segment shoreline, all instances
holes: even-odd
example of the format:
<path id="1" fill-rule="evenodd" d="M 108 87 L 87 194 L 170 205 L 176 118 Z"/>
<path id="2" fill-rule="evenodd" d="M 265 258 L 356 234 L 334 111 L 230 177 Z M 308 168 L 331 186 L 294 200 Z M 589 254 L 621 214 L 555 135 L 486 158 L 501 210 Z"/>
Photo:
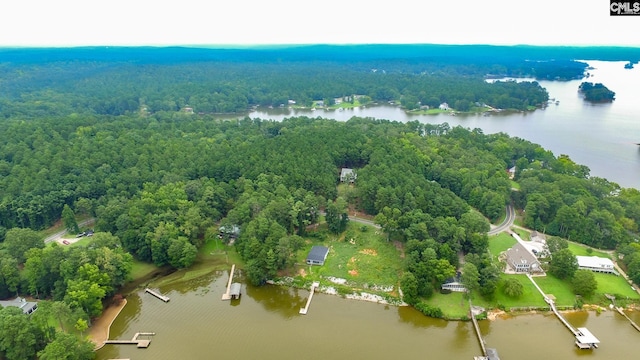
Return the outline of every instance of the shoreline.
<path id="1" fill-rule="evenodd" d="M 105 309 L 100 317 L 94 322 L 88 335 L 90 339 L 95 345 L 94 351 L 101 349 L 105 345 L 104 342 L 109 339 L 110 328 L 113 323 L 127 303 L 127 299 L 123 299 L 119 305 L 111 305 Z"/>

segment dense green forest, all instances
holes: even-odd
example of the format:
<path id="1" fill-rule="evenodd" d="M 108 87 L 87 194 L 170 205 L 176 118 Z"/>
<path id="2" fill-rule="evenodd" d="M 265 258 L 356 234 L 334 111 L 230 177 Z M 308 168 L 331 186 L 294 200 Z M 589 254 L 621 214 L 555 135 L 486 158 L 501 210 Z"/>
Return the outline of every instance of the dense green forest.
<path id="1" fill-rule="evenodd" d="M 0 309 L 0 354 L 8 359 L 57 358 L 62 350 L 75 352 L 78 359 L 90 359 L 85 342 L 73 342 L 63 325 L 71 323 L 81 332 L 102 310 L 103 300 L 113 296 L 128 279 L 134 259 L 169 268 L 189 268 L 205 241 L 217 235 L 220 227 L 240 229 L 234 245 L 244 260 L 249 281 L 258 286 L 291 266 L 305 239 L 343 232 L 353 207 L 374 217 L 390 239 L 402 243 L 407 254 L 401 285 L 412 288 L 407 300 L 416 304 L 418 297 L 428 297 L 459 269 L 459 253 L 478 271 L 479 294 L 490 298 L 495 291 L 498 270 L 487 257 L 489 222 L 499 220 L 509 202 L 524 211 L 524 226 L 602 249 L 618 250 L 633 280 L 640 283 L 640 247 L 637 240 L 640 221 L 640 192 L 590 175 L 588 168 L 523 139 L 442 124 L 406 123 L 360 118 L 342 122 L 318 118 L 294 117 L 280 122 L 258 119 L 221 120 L 211 113 L 245 110 L 254 105 L 277 105 L 296 98 L 297 103 L 362 93 L 376 101 L 399 100 L 408 97 L 431 103 L 480 102 L 514 108 L 546 102 L 546 93 L 536 82 L 487 84 L 483 79 L 490 68 L 512 75 L 520 61 L 490 63 L 489 58 L 463 66 L 450 59 L 427 62 L 412 57 L 403 62 L 389 56 L 375 60 L 361 54 L 355 61 L 329 61 L 321 56 L 307 63 L 302 52 L 285 60 L 274 57 L 246 59 L 247 54 L 193 60 L 188 54 L 176 59 L 142 53 L 136 62 L 118 52 L 96 60 L 92 49 L 83 49 L 72 60 L 65 52 L 46 51 L 36 59 L 30 51 L 3 52 L 0 58 L 0 266 L 0 299 L 20 295 L 46 299 L 36 314 L 28 319 L 8 308 Z M 67 247 L 44 243 L 35 231 L 74 214 L 96 217 L 96 232 L 89 246 Z M 345 197 L 338 196 L 339 173 L 342 167 L 355 169 L 358 179 Z M 520 190 L 513 192 L 507 169 L 514 166 Z M 324 215 L 328 230 L 311 231 Z M 53 326 L 45 319 L 56 315 L 61 326 Z M 18 327 L 25 336 L 5 336 Z M 457 71 L 414 71 L 452 67 Z M 194 107 L 195 115 L 179 111 L 186 106 Z M 284 53 L 267 48 L 270 55 Z"/>

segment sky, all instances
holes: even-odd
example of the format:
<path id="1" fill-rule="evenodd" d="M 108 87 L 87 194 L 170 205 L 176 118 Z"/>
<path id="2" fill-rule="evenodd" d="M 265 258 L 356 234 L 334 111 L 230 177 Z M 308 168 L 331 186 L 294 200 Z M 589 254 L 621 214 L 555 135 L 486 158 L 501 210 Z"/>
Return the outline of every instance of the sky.
<path id="1" fill-rule="evenodd" d="M 5 0 L 0 7 L 0 46 L 38 46 L 223 45 L 405 43 L 527 45 L 603 45 L 640 46 L 640 16 L 610 16 L 608 0 L 484 0 L 480 1 L 464 0 L 445 1 L 423 0 L 366 1 L 344 0 L 301 1 L 297 0 L 78 0 Z"/>

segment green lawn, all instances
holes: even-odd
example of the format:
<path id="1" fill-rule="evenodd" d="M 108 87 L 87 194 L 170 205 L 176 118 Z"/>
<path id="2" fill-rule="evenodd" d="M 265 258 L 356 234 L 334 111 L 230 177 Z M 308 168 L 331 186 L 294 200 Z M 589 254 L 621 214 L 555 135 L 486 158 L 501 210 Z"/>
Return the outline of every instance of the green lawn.
<path id="1" fill-rule="evenodd" d="M 424 303 L 441 309 L 446 319 L 457 319 L 468 318 L 469 310 L 469 301 L 464 297 L 464 293 L 458 292 L 454 292 L 447 294 L 443 294 L 439 292 L 435 292 L 431 298 L 427 299 L 421 299 Z M 471 298 L 474 305 L 478 305 L 475 298 Z"/>
<path id="2" fill-rule="evenodd" d="M 554 296 L 556 305 L 561 307 L 572 306 L 575 304 L 576 297 L 572 290 L 571 285 L 569 281 L 561 280 L 552 275 L 548 275 L 543 277 L 533 277 L 536 282 L 545 293 L 545 294 Z"/>
<path id="3" fill-rule="evenodd" d="M 489 237 L 489 251 L 496 260 L 499 254 L 505 251 L 513 246 L 516 242 L 515 238 L 504 232 L 497 235 Z"/>
<path id="4" fill-rule="evenodd" d="M 594 273 L 596 279 L 598 283 L 598 287 L 596 291 L 597 294 L 607 294 L 614 295 L 618 298 L 623 299 L 640 299 L 640 295 L 636 291 L 632 289 L 630 284 L 621 276 L 617 276 L 612 274 L 598 273 Z"/>
<path id="5" fill-rule="evenodd" d="M 158 269 L 155 265 L 137 260 L 134 259 L 132 269 L 130 275 L 133 280 L 141 278 L 150 274 Z"/>
<path id="6" fill-rule="evenodd" d="M 610 255 L 604 252 L 594 249 L 591 250 L 591 253 L 587 250 L 589 247 L 585 245 L 572 242 L 568 242 L 569 246 L 569 249 L 574 255 L 579 256 L 596 256 L 611 259 Z"/>
<path id="7" fill-rule="evenodd" d="M 385 236 L 374 228 L 369 226 L 365 227 L 366 231 L 362 231 L 363 225 L 355 222 L 350 222 L 344 237 L 329 236 L 329 239 L 321 244 L 317 242 L 309 242 L 306 247 L 298 253 L 297 262 L 304 263 L 307 254 L 313 245 L 323 245 L 329 247 L 329 254 L 324 266 L 312 266 L 302 265 L 301 270 L 308 274 L 313 280 L 329 276 L 345 279 L 357 287 L 361 287 L 365 285 L 396 286 L 403 268 L 403 263 L 399 251 L 392 243 L 387 241 Z"/>
<path id="8" fill-rule="evenodd" d="M 546 307 L 547 305 L 539 291 L 535 287 L 533 283 L 524 275 L 508 274 L 501 274 L 501 281 L 495 294 L 494 302 L 497 306 L 495 307 L 504 306 L 507 311 L 512 308 L 529 307 Z M 513 298 L 505 295 L 503 291 L 504 281 L 510 278 L 514 278 L 520 282 L 523 286 L 523 295 L 517 298 Z"/>
<path id="9" fill-rule="evenodd" d="M 514 189 L 520 190 L 520 186 L 519 183 L 516 182 L 512 180 L 510 180 L 511 188 Z"/>

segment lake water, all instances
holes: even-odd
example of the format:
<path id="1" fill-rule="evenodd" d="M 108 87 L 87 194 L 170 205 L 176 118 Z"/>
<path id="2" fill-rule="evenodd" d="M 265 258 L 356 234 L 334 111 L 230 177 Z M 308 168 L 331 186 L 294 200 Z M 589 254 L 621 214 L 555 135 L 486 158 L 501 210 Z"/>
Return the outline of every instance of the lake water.
<path id="1" fill-rule="evenodd" d="M 212 272 L 196 279 L 181 282 L 174 273 L 175 281 L 158 289 L 172 300 L 165 303 L 140 290 L 129 295 L 127 305 L 112 327 L 111 339 L 129 339 L 137 332 L 156 332 L 149 349 L 139 349 L 131 345 L 107 345 L 97 352 L 97 360 L 124 358 L 135 360 L 215 359 L 220 358 L 253 359 L 394 359 L 398 358 L 461 359 L 469 360 L 482 353 L 471 322 L 448 322 L 426 317 L 409 307 L 397 307 L 345 299 L 338 296 L 315 294 L 308 315 L 299 315 L 298 311 L 306 302 L 308 291 L 269 286 L 257 288 L 243 285 L 241 299 L 237 301 L 221 301 L 228 277 L 227 272 Z M 588 61 L 595 68 L 589 81 L 601 82 L 618 94 L 612 104 L 587 104 L 576 93 L 581 81 L 540 82 L 559 103 L 533 112 L 490 116 L 408 115 L 398 107 L 384 106 L 338 111 L 299 111 L 284 109 L 251 112 L 248 116 L 279 120 L 293 116 L 318 116 L 345 121 L 354 116 L 404 121 L 416 120 L 432 123 L 443 123 L 481 129 L 486 133 L 502 132 L 538 143 L 557 154 L 567 154 L 575 161 L 590 167 L 592 175 L 608 178 L 624 187 L 640 188 L 640 149 L 635 143 L 640 142 L 640 69 L 625 70 L 622 63 Z M 480 321 L 480 328 L 488 346 L 496 348 L 503 360 L 630 359 L 640 354 L 640 334 L 620 315 L 611 311 L 600 313 L 581 311 L 565 316 L 574 327 L 586 327 L 602 342 L 597 350 L 579 350 L 574 344 L 574 336 L 551 314 L 530 314 L 492 321 Z M 640 324 L 640 312 L 628 314 Z"/>
<path id="2" fill-rule="evenodd" d="M 184 282 L 177 281 L 158 290 L 172 299 L 167 304 L 141 291 L 129 294 L 127 305 L 112 326 L 111 339 L 129 339 L 137 332 L 156 332 L 148 349 L 138 349 L 132 345 L 107 345 L 97 352 L 97 360 L 125 358 L 135 360 L 215 359 L 222 358 L 251 359 L 419 359 L 470 359 L 482 353 L 471 322 L 437 320 L 426 317 L 409 307 L 398 307 L 346 299 L 334 295 L 315 294 L 307 315 L 297 314 L 306 302 L 308 291 L 275 286 L 254 287 L 243 285 L 241 299 L 236 301 L 221 301 L 228 277 L 227 272 L 214 272 L 196 279 Z M 488 347 L 495 347 L 503 360 L 602 359 L 629 359 L 640 352 L 640 334 L 620 315 L 611 311 L 600 313 L 582 311 L 566 315 L 568 320 L 574 327 L 586 327 L 602 342 L 596 350 L 580 350 L 574 345 L 575 337 L 551 314 L 530 314 L 492 321 L 480 321 L 480 327 Z M 639 313 L 631 313 L 636 321 L 640 321 Z M 242 276 L 233 278 L 244 282 Z"/>
<path id="3" fill-rule="evenodd" d="M 556 155 L 566 154 L 577 163 L 587 165 L 591 170 L 591 175 L 606 178 L 624 187 L 640 188 L 640 136 L 640 68 L 624 69 L 625 62 L 586 61 L 595 69 L 588 72 L 593 75 L 587 79 L 563 82 L 551 81 L 540 81 L 541 86 L 547 89 L 550 97 L 559 101 L 559 105 L 551 104 L 546 108 L 524 113 L 498 114 L 490 116 L 475 115 L 453 116 L 444 114 L 436 115 L 411 115 L 394 106 L 379 106 L 342 110 L 331 110 L 259 109 L 248 114 L 253 118 L 281 120 L 288 117 L 299 116 L 322 117 L 345 121 L 354 116 L 393 120 L 403 122 L 416 120 L 426 123 L 438 123 L 447 122 L 452 126 L 459 125 L 470 128 L 481 128 L 486 134 L 501 132 L 528 140 L 541 145 Z M 577 91 L 581 81 L 600 82 L 616 93 L 616 99 L 613 103 L 599 104 L 592 104 L 583 100 Z"/>

